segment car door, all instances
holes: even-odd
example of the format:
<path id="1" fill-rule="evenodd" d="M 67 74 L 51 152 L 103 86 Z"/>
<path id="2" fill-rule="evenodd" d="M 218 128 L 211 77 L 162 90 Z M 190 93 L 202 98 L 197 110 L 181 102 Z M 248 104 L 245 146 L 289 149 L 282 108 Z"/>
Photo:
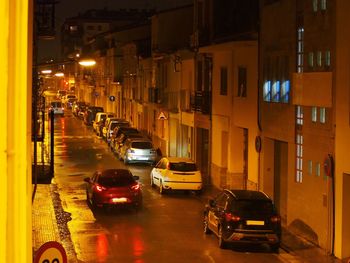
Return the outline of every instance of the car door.
<path id="1" fill-rule="evenodd" d="M 167 160 L 163 158 L 164 159 L 161 159 L 153 169 L 153 175 L 152 173 L 153 179 L 153 183 L 158 186 L 160 186 L 160 182 L 163 181 L 163 173 L 165 173 L 166 168 Z"/>
<path id="2" fill-rule="evenodd" d="M 209 208 L 208 215 L 208 225 L 211 230 L 216 233 L 218 233 L 218 227 L 225 211 L 226 204 L 228 200 L 228 195 L 224 192 L 222 192 L 213 200 L 212 204 Z"/>

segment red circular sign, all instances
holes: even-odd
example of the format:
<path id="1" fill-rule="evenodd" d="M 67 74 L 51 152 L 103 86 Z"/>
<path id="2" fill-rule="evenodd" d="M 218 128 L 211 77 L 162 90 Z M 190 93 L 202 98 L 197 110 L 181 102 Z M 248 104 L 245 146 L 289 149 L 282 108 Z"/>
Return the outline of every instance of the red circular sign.
<path id="1" fill-rule="evenodd" d="M 45 243 L 36 251 L 35 256 L 33 263 L 67 263 L 67 256 L 65 250 L 61 244 L 55 241 L 50 241 Z"/>

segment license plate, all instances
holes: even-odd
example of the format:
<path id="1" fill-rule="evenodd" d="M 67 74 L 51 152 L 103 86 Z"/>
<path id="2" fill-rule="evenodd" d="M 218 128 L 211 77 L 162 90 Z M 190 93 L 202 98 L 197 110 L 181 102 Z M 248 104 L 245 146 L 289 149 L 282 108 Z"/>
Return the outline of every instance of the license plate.
<path id="1" fill-rule="evenodd" d="M 123 197 L 121 198 L 112 198 L 112 202 L 115 203 L 123 203 L 127 202 L 127 198 Z"/>
<path id="2" fill-rule="evenodd" d="M 251 220 L 247 220 L 246 223 L 248 225 L 264 225 L 265 224 L 264 221 Z"/>

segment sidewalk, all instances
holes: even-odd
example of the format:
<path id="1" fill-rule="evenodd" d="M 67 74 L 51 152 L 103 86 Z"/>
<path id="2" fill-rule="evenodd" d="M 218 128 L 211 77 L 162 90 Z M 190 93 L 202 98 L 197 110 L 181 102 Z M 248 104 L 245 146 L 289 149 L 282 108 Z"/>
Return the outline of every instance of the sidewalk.
<path id="1" fill-rule="evenodd" d="M 69 221 L 69 214 L 64 212 L 54 211 L 60 209 L 54 203 L 61 200 L 54 197 L 55 193 L 54 184 L 38 184 L 36 193 L 32 209 L 33 255 L 42 244 L 49 241 L 56 241 L 61 243 L 65 249 L 67 254 L 69 263 L 78 262 L 75 253 L 73 245 L 70 239 L 69 233 L 65 233 L 65 230 L 61 228 L 62 222 L 58 225 L 58 220 Z M 286 262 L 299 262 L 322 263 L 344 263 L 348 261 L 344 260 L 340 260 L 326 254 L 325 251 L 311 243 L 301 238 L 294 235 L 285 229 L 282 235 L 282 242 L 281 249 L 288 253 L 281 253 L 281 259 Z M 202 201 L 206 202 L 209 197 L 213 197 L 218 190 L 211 187 L 205 190 L 201 197 Z"/>

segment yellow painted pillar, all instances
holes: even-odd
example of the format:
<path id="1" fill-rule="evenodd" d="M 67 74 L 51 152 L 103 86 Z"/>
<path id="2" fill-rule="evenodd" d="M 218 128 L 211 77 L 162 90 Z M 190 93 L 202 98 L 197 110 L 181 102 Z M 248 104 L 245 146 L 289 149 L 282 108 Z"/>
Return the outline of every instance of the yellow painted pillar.
<path id="1" fill-rule="evenodd" d="M 0 193 L 0 262 L 22 263 L 32 261 L 31 194 L 32 190 L 31 179 L 31 111 L 32 31 L 32 0 L 1 0 L 0 5 L 0 74 L 1 84 L 0 95 L 1 99 L 0 108 L 1 115 L 0 130 L 0 170 L 2 186 Z"/>

